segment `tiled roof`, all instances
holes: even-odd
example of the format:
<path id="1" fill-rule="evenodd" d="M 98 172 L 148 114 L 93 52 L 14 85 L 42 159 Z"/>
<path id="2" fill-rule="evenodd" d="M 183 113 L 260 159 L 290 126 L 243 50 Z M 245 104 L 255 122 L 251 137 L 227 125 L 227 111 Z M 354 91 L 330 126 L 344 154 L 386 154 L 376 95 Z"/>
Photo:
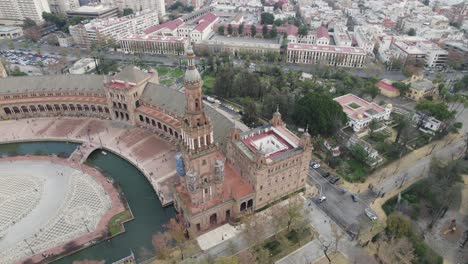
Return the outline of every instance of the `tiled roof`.
<path id="1" fill-rule="evenodd" d="M 144 31 L 145 34 L 150 34 L 157 31 L 162 29 L 165 28 L 172 30 L 174 30 L 179 26 L 183 24 L 185 22 L 181 19 L 180 18 L 166 22 L 165 23 L 153 26 L 146 29 Z"/>
<path id="2" fill-rule="evenodd" d="M 398 91 L 398 89 L 393 86 L 381 81 L 376 84 L 377 86 L 378 87 L 383 89 L 386 90 L 393 92 Z"/>
<path id="3" fill-rule="evenodd" d="M 325 38 L 329 39 L 329 33 L 327 28 L 323 26 L 322 26 L 317 29 L 316 34 L 317 38 L 327 37 Z"/>
<path id="4" fill-rule="evenodd" d="M 103 88 L 104 76 L 96 75 L 74 75 L 70 74 L 68 75 L 51 75 L 37 76 L 9 77 L 0 79 L 0 95 L 37 92 L 46 92 L 50 91 L 55 92 L 82 92 L 89 93 L 89 92 L 102 94 L 106 93 Z"/>
<path id="5" fill-rule="evenodd" d="M 204 31 L 208 26 L 218 19 L 218 17 L 212 13 L 208 13 L 200 18 L 201 19 L 198 19 L 199 24 L 193 29 L 196 30 L 200 32 Z"/>
<path id="6" fill-rule="evenodd" d="M 354 119 L 358 119 L 360 115 L 366 117 L 374 115 L 385 111 L 385 109 L 378 105 L 374 103 L 369 102 L 353 94 L 348 94 L 332 99 L 337 102 L 342 106 L 343 110 L 349 118 Z M 350 104 L 355 104 L 358 106 L 354 107 Z"/>

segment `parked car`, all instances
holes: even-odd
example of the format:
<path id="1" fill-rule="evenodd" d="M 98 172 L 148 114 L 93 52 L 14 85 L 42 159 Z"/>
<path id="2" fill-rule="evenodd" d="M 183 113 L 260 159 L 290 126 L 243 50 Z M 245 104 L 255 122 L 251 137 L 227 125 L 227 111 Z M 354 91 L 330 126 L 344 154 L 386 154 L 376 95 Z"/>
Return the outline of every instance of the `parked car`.
<path id="1" fill-rule="evenodd" d="M 330 179 L 329 182 L 332 184 L 334 184 L 340 180 L 340 177 L 338 176 L 335 177 Z"/>
<path id="2" fill-rule="evenodd" d="M 351 199 L 352 197 L 353 202 L 357 202 L 357 198 L 356 195 L 352 194 L 351 195 Z"/>
<path id="3" fill-rule="evenodd" d="M 321 203 L 325 201 L 327 199 L 325 198 L 327 197 L 324 196 L 320 197 L 318 201 L 320 202 L 318 203 Z"/>
<path id="4" fill-rule="evenodd" d="M 372 212 L 371 209 L 367 208 L 365 210 L 365 214 L 372 220 L 376 220 L 378 219 L 375 213 Z"/>
<path id="5" fill-rule="evenodd" d="M 331 173 L 327 172 L 321 175 L 325 178 L 326 178 L 330 176 L 330 174 Z"/>

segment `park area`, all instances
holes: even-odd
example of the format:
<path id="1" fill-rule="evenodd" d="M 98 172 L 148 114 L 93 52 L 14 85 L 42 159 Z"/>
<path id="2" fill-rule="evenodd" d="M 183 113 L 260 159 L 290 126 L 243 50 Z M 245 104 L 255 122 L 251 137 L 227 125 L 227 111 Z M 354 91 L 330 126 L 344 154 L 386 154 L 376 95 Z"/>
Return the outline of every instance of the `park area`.
<path id="1" fill-rule="evenodd" d="M 173 68 L 165 66 L 158 66 L 156 68 L 158 72 L 160 80 L 160 84 L 161 83 L 165 85 L 170 85 L 174 84 L 177 80 L 183 76 L 184 72 L 182 69 L 178 68 Z"/>

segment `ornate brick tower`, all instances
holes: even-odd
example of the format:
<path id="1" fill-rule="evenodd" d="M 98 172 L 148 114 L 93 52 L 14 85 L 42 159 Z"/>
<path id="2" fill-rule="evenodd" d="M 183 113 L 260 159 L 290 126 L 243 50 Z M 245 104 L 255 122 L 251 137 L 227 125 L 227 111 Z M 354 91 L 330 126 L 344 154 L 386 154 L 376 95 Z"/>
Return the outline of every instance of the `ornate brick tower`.
<path id="1" fill-rule="evenodd" d="M 186 107 L 182 127 L 182 133 L 183 145 L 182 150 L 186 171 L 186 175 L 182 179 L 189 194 L 192 205 L 196 206 L 200 205 L 217 197 L 222 193 L 222 186 L 224 179 L 224 162 L 217 159 L 218 148 L 213 141 L 213 126 L 203 109 L 202 92 L 202 88 L 203 82 L 194 62 L 195 56 L 190 46 L 187 50 L 188 67 L 184 76 L 184 81 L 186 101 Z"/>

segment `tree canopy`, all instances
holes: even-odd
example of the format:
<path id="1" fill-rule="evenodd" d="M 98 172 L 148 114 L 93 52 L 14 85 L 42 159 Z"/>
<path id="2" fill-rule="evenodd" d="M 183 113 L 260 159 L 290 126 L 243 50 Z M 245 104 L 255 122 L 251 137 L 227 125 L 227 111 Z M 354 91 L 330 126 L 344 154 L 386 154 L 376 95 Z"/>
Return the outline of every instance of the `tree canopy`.
<path id="1" fill-rule="evenodd" d="M 347 118 L 340 105 L 327 95 L 311 92 L 298 100 L 293 114 L 293 118 L 297 126 L 304 126 L 307 124 L 313 134 L 331 135 L 335 132 L 346 122 Z"/>
<path id="2" fill-rule="evenodd" d="M 265 25 L 269 25 L 273 24 L 275 19 L 274 20 L 274 15 L 270 13 L 265 12 L 261 14 L 261 23 Z"/>
<path id="3" fill-rule="evenodd" d="M 416 110 L 424 112 L 442 121 L 448 120 L 454 118 L 455 114 L 455 112 L 448 109 L 448 105 L 442 102 L 436 102 L 427 100 L 423 100 L 416 105 Z"/>
<path id="4" fill-rule="evenodd" d="M 402 82 L 393 82 L 392 85 L 393 86 L 398 89 L 401 95 L 405 95 L 408 92 L 411 85 L 410 84 L 406 84 Z"/>
<path id="5" fill-rule="evenodd" d="M 415 36 L 416 34 L 416 30 L 414 28 L 410 28 L 408 31 L 408 35 L 411 36 Z"/>
<path id="6" fill-rule="evenodd" d="M 302 24 L 302 25 L 299 26 L 298 30 L 298 34 L 302 36 L 304 36 L 308 34 L 308 30 L 306 26 Z"/>
<path id="7" fill-rule="evenodd" d="M 123 11 L 123 16 L 125 16 L 133 14 L 134 12 L 132 8 L 124 8 Z"/>

